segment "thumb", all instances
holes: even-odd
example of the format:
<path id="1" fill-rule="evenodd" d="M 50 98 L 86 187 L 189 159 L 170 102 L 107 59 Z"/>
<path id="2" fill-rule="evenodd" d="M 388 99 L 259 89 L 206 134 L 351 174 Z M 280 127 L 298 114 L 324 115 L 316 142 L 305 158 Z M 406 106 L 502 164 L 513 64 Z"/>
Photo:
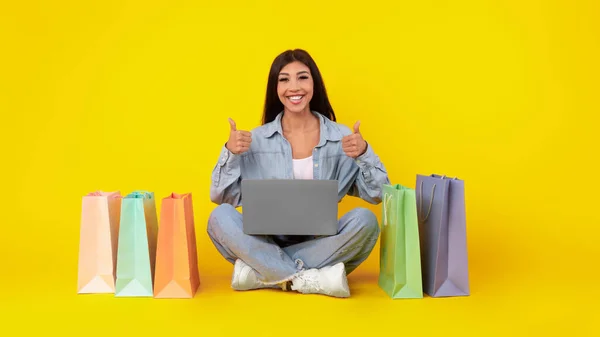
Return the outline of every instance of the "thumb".
<path id="1" fill-rule="evenodd" d="M 234 122 L 233 119 L 229 118 L 228 120 L 230 125 L 231 131 L 237 131 L 235 120 Z"/>
<path id="2" fill-rule="evenodd" d="M 354 126 L 353 129 L 354 129 L 354 133 L 358 133 L 357 134 L 361 132 L 359 130 L 360 122 L 361 121 L 357 121 Z"/>

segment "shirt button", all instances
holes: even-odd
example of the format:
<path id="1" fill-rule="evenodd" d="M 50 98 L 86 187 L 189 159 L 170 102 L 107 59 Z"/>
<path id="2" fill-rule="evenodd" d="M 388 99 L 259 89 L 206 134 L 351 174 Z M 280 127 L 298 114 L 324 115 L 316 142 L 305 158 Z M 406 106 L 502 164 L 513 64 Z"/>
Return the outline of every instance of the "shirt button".
<path id="1" fill-rule="evenodd" d="M 318 164 L 315 164 L 314 167 L 318 167 Z"/>

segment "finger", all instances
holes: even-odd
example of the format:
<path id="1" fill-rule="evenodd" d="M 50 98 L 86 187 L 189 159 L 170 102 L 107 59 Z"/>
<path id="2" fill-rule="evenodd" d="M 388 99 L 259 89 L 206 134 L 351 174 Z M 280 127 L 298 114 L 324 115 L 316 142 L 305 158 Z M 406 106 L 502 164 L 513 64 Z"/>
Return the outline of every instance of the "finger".
<path id="1" fill-rule="evenodd" d="M 241 138 L 251 138 L 252 136 L 252 135 L 250 132 L 242 131 L 237 130 L 239 131 L 234 131 L 235 136 Z"/>
<path id="2" fill-rule="evenodd" d="M 348 146 L 348 147 L 343 148 L 343 151 L 347 153 L 354 152 L 357 150 L 356 147 L 352 146 Z"/>
<path id="3" fill-rule="evenodd" d="M 347 143 L 342 144 L 342 148 L 349 148 L 357 146 L 355 145 L 357 144 L 353 141 L 348 141 L 350 142 L 345 142 Z"/>
<path id="4" fill-rule="evenodd" d="M 347 136 L 342 139 L 342 145 L 346 144 L 350 144 L 353 140 L 354 139 L 353 135 L 351 136 Z"/>
<path id="5" fill-rule="evenodd" d="M 235 131 L 237 130 L 235 121 L 232 120 L 234 119 L 228 118 L 229 123 L 230 125 L 230 129 L 231 131 Z"/>
<path id="6" fill-rule="evenodd" d="M 348 151 L 344 153 L 349 157 L 355 157 L 355 153 L 357 152 L 354 151 Z"/>
<path id="7" fill-rule="evenodd" d="M 253 136 L 245 134 L 239 133 L 241 134 L 238 134 L 240 139 L 244 139 L 250 141 L 251 141 L 252 137 Z"/>
<path id="8" fill-rule="evenodd" d="M 354 133 L 356 134 L 360 134 L 359 128 L 360 124 L 360 121 L 357 121 L 354 126 Z"/>
<path id="9" fill-rule="evenodd" d="M 252 143 L 251 140 L 245 139 L 237 139 L 235 142 L 236 145 L 245 145 L 249 146 Z"/>
<path id="10" fill-rule="evenodd" d="M 358 141 L 353 139 L 343 144 L 342 143 L 342 147 L 353 147 L 357 146 L 358 142 Z"/>

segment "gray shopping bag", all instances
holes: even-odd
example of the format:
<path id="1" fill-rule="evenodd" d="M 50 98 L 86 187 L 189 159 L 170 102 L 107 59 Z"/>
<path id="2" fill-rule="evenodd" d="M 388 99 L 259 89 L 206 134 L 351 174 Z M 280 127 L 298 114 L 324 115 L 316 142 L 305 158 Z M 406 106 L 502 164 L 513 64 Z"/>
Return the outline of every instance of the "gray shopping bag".
<path id="1" fill-rule="evenodd" d="M 418 212 L 421 254 L 423 270 L 423 288 L 425 293 L 432 297 L 463 296 L 468 296 L 470 292 L 466 238 L 466 227 L 464 181 L 434 174 L 429 176 L 417 175 L 416 195 Z"/>

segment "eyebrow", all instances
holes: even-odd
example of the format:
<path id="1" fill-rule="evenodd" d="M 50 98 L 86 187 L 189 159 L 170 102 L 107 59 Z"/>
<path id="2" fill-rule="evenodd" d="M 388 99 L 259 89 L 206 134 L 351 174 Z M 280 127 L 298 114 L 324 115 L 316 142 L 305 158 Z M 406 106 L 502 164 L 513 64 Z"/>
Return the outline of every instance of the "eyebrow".
<path id="1" fill-rule="evenodd" d="M 301 71 L 297 73 L 297 75 L 304 74 L 309 74 L 309 72 L 307 71 Z M 284 75 L 289 76 L 289 74 L 287 73 L 281 73 L 278 75 Z"/>

